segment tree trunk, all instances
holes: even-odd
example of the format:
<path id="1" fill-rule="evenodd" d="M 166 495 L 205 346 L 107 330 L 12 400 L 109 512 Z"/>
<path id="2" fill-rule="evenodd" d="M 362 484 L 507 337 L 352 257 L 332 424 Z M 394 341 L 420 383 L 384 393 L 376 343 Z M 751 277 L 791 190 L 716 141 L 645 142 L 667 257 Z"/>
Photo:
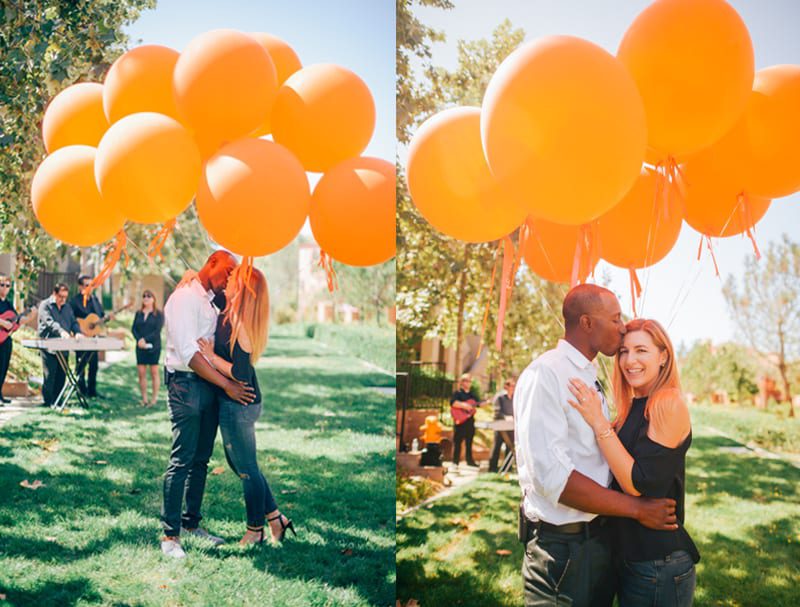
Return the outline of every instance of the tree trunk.
<path id="1" fill-rule="evenodd" d="M 463 370 L 461 366 L 461 349 L 463 337 L 463 320 L 466 297 L 466 285 L 468 268 L 467 268 L 471 250 L 469 244 L 464 244 L 464 258 L 462 271 L 459 284 L 459 296 L 457 320 L 456 350 L 455 353 L 455 378 L 457 382 Z"/>
<path id="2" fill-rule="evenodd" d="M 784 395 L 789 403 L 789 417 L 795 417 L 793 401 L 789 381 L 787 375 L 787 367 L 785 357 L 785 353 L 784 334 L 779 324 L 778 335 L 780 344 L 779 361 L 778 367 L 784 386 Z"/>

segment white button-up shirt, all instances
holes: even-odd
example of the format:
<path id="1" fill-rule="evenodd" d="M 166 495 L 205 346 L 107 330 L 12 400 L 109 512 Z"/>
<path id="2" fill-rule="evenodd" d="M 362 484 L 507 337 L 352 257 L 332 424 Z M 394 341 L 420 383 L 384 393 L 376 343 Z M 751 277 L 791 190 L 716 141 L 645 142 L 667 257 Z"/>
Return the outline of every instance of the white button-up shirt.
<path id="1" fill-rule="evenodd" d="M 168 371 L 191 371 L 189 363 L 194 354 L 200 350 L 197 341 L 200 337 L 213 341 L 217 323 L 218 311 L 212 303 L 214 296 L 214 292 L 205 290 L 199 280 L 195 278 L 189 284 L 174 291 L 166 303 L 164 309 L 166 333 L 166 353 L 165 364 Z"/>
<path id="2" fill-rule="evenodd" d="M 572 470 L 580 472 L 604 487 L 609 486 L 611 479 L 609 467 L 598 446 L 593 430 L 567 401 L 575 398 L 568 389 L 570 378 L 577 377 L 593 388 L 597 379 L 596 370 L 592 363 L 573 346 L 564 340 L 560 340 L 556 348 L 541 355 L 528 366 L 519 377 L 514 396 L 516 457 L 519 481 L 524 497 L 524 512 L 529 519 L 538 519 L 555 525 L 592 520 L 597 514 L 583 512 L 558 503 Z M 605 398 L 601 393 L 604 415 L 609 418 L 608 408 Z"/>

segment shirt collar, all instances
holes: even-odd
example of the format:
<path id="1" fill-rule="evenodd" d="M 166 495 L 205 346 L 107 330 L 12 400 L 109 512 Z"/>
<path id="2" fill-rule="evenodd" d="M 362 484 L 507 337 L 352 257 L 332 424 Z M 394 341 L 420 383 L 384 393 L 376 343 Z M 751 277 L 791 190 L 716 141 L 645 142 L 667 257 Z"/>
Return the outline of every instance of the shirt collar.
<path id="1" fill-rule="evenodd" d="M 204 290 L 203 286 L 197 277 L 194 277 L 190 283 L 195 290 L 200 294 L 201 293 L 207 298 L 209 302 L 213 302 L 215 298 L 215 293 L 211 290 Z"/>
<path id="2" fill-rule="evenodd" d="M 556 349 L 580 369 L 594 369 L 593 363 L 588 359 L 577 349 L 571 344 L 565 340 L 560 339 Z"/>

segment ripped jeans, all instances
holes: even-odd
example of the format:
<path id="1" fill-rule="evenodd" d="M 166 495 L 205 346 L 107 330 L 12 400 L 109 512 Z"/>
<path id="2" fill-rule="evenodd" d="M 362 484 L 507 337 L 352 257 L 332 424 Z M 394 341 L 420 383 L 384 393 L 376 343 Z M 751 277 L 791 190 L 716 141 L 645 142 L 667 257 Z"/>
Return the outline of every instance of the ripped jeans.
<path id="1" fill-rule="evenodd" d="M 266 514 L 276 510 L 277 506 L 269 486 L 258 466 L 256 454 L 255 423 L 261 415 L 262 403 L 256 403 L 245 406 L 231 400 L 224 394 L 219 395 L 219 424 L 222 436 L 226 458 L 231 468 L 240 478 L 242 482 L 247 516 L 247 524 L 252 527 L 264 526 Z"/>

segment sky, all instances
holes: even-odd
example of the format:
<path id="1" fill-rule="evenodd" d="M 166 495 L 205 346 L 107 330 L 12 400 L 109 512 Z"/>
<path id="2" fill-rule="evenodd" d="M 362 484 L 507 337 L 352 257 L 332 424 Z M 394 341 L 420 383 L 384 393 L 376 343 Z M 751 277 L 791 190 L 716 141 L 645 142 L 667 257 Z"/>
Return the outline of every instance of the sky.
<path id="1" fill-rule="evenodd" d="M 709 339 L 716 343 L 733 340 L 745 343 L 745 337 L 732 319 L 722 294 L 722 287 L 729 274 L 740 280 L 744 259 L 754 255 L 752 244 L 745 236 L 714 240 L 714 249 L 721 276 L 717 278 L 706 248 L 699 263 L 696 258 L 700 235 L 684 223 L 678 242 L 665 259 L 639 274 L 645 293 L 637 305 L 638 316 L 656 318 L 665 325 L 676 347 L 682 344 L 687 346 L 700 339 Z M 643 0 L 493 0 L 452 0 L 456 8 L 449 10 L 415 7 L 415 15 L 425 24 L 446 34 L 446 41 L 432 45 L 434 64 L 450 69 L 457 67 L 457 41 L 490 38 L 493 30 L 507 17 L 515 28 L 523 28 L 527 42 L 548 35 L 565 34 L 586 38 L 614 54 L 629 24 L 651 2 Z M 797 34 L 797 25 L 800 21 L 800 3 L 796 0 L 730 0 L 730 4 L 739 12 L 749 30 L 755 52 L 756 70 L 780 63 L 800 64 L 800 38 Z M 771 242 L 780 241 L 785 232 L 793 241 L 800 241 L 800 193 L 774 201 L 766 215 L 756 226 L 756 241 L 763 254 Z M 611 277 L 610 288 L 619 296 L 623 311 L 631 315 L 631 303 L 628 273 L 602 262 L 595 271 L 599 281 L 605 276 Z M 404 149 L 399 157 L 404 161 Z"/>
<path id="2" fill-rule="evenodd" d="M 377 157 L 393 162 L 395 157 L 395 0 L 343 0 L 332 2 L 309 0 L 192 0 L 158 0 L 157 8 L 143 12 L 139 19 L 124 30 L 130 37 L 130 47 L 146 44 L 159 44 L 181 51 L 195 36 L 214 29 L 228 28 L 237 30 L 270 33 L 284 40 L 295 50 L 304 66 L 319 63 L 335 63 L 350 69 L 363 79 L 371 91 L 376 104 L 376 125 L 373 137 L 363 155 Z M 309 174 L 312 187 L 321 176 Z M 303 233 L 310 236 L 307 221 Z"/>

